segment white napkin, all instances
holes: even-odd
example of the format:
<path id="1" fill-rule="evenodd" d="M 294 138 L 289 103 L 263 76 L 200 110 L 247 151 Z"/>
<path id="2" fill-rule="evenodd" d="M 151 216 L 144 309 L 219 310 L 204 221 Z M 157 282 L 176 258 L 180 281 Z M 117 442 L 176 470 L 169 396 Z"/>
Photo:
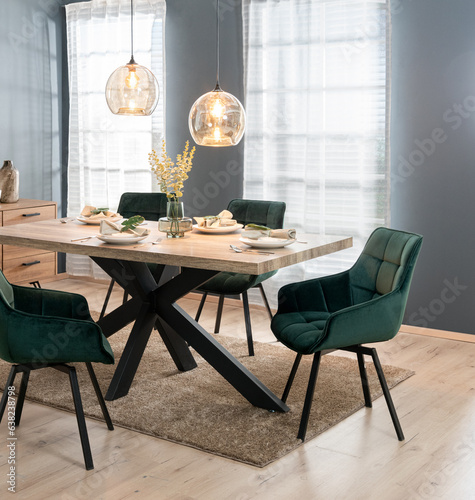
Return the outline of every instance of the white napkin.
<path id="1" fill-rule="evenodd" d="M 280 239 L 296 239 L 296 229 L 285 229 L 267 230 L 249 229 L 245 229 L 242 233 L 243 237 L 251 239 L 258 239 L 264 237 L 270 237 Z"/>
<path id="2" fill-rule="evenodd" d="M 214 228 L 221 227 L 226 227 L 233 226 L 237 224 L 236 220 L 232 219 L 233 214 L 227 210 L 224 210 L 216 216 L 200 217 L 193 217 L 197 223 L 198 227 Z"/>
<path id="3" fill-rule="evenodd" d="M 105 212 L 101 212 L 98 214 L 93 214 L 92 212 L 96 210 L 96 207 L 90 206 L 85 206 L 81 212 L 81 216 L 88 218 L 92 220 L 99 220 L 104 219 L 110 217 L 120 217 L 120 214 L 108 210 Z"/>
<path id="4" fill-rule="evenodd" d="M 129 236 L 133 235 L 138 236 L 144 236 L 150 234 L 150 229 L 142 227 L 136 227 L 133 229 L 128 229 L 127 231 L 121 232 L 122 226 L 119 224 L 106 220 L 101 220 L 100 227 L 100 231 L 101 235 L 111 235 L 120 234 L 125 236 Z"/>

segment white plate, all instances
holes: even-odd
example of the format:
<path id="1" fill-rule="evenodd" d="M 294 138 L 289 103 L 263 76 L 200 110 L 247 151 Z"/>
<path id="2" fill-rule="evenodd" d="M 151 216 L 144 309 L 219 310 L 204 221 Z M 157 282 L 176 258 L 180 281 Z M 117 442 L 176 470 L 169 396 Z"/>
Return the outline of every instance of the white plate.
<path id="1" fill-rule="evenodd" d="M 88 217 L 78 216 L 76 219 L 81 222 L 85 223 L 86 224 L 96 225 L 100 225 L 101 220 L 106 220 L 112 222 L 116 222 L 123 219 L 123 217 L 107 217 L 99 219 L 92 219 L 92 220 Z"/>
<path id="2" fill-rule="evenodd" d="M 133 244 L 141 241 L 147 238 L 150 234 L 139 236 L 130 234 L 116 233 L 118 234 L 106 235 L 100 235 L 102 234 L 97 235 L 97 238 L 106 243 L 113 244 L 124 245 Z"/>
<path id="3" fill-rule="evenodd" d="M 252 247 L 259 248 L 279 248 L 287 246 L 295 242 L 295 239 L 281 239 L 269 237 L 261 238 L 256 240 L 242 237 L 241 236 L 240 241 Z"/>
<path id="4" fill-rule="evenodd" d="M 198 231 L 209 234 L 227 234 L 232 233 L 243 227 L 243 225 L 241 224 L 236 224 L 232 226 L 221 226 L 213 228 L 207 227 L 200 227 L 196 224 L 192 227 Z"/>

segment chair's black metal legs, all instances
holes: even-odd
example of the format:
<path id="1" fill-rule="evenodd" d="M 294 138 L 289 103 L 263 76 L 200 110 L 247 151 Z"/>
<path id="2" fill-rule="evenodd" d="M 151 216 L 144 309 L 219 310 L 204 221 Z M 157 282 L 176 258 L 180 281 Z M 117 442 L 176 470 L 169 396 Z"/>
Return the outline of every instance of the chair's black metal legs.
<path id="1" fill-rule="evenodd" d="M 318 373 L 322 354 L 320 350 L 314 354 L 312 366 L 303 409 L 302 414 L 301 420 L 298 433 L 297 438 L 303 441 L 305 440 L 308 422 L 312 404 L 313 397 L 315 390 Z"/>
<path id="2" fill-rule="evenodd" d="M 373 361 L 383 392 L 385 398 L 391 417 L 399 441 L 403 441 L 405 439 L 396 411 L 382 368 L 380 362 L 377 352 L 375 348 L 370 349 Z"/>
<path id="3" fill-rule="evenodd" d="M 84 458 L 86 470 L 91 470 L 94 468 L 92 456 L 83 409 L 75 367 L 64 366 L 68 368 L 70 382 L 73 398 L 76 414 L 77 421 Z"/>
<path id="4" fill-rule="evenodd" d="M 371 407 L 371 401 L 366 373 L 363 360 L 363 369 L 364 373 L 362 375 L 362 371 L 360 357 L 363 358 L 363 355 L 371 355 L 378 377 L 390 414 L 398 438 L 401 442 L 405 439 L 396 411 L 382 368 L 376 349 L 358 345 L 341 348 L 343 350 L 356 353 L 358 357 L 360 372 L 365 398 L 365 405 Z"/>
<path id="5" fill-rule="evenodd" d="M 371 397 L 364 359 L 364 355 L 371 355 L 378 377 L 398 439 L 402 441 L 405 439 L 387 383 L 382 368 L 376 349 L 358 345 L 341 348 L 343 350 L 356 353 L 363 390 L 365 403 L 365 407 L 372 407 Z M 305 440 L 306 432 L 314 394 L 322 352 L 317 352 L 314 356 L 301 419 L 297 437 L 303 441 Z M 302 357 L 302 354 L 297 354 L 281 400 L 285 403 L 288 396 Z"/>
<path id="6" fill-rule="evenodd" d="M 268 313 L 271 320 L 273 319 L 273 314 L 270 307 L 265 291 L 261 282 L 257 286 L 257 287 L 260 291 L 262 298 Z"/>
<path id="7" fill-rule="evenodd" d="M 363 391 L 365 403 L 365 406 L 370 408 L 372 407 L 372 403 L 369 386 L 365 364 L 364 357 L 361 352 L 357 352 L 357 356 L 360 375 Z"/>
<path id="8" fill-rule="evenodd" d="M 0 423 L 7 405 L 8 397 L 8 387 L 12 387 L 17 373 L 23 373 L 15 407 L 15 425 L 17 428 L 20 424 L 23 407 L 29 379 L 30 369 L 22 365 L 13 365 L 10 371 L 0 404 Z"/>
<path id="9" fill-rule="evenodd" d="M 242 293 L 243 310 L 245 322 L 246 334 L 248 346 L 248 351 L 250 356 L 254 356 L 254 349 L 252 337 L 252 329 L 251 324 L 249 304 L 247 290 Z M 224 293 L 219 295 L 217 312 L 214 329 L 214 333 L 219 333 L 225 297 Z M 268 313 L 271 319 L 274 318 L 264 290 L 261 282 L 255 287 L 259 288 L 262 297 Z M 209 292 L 204 292 L 200 304 L 195 317 L 195 321 L 198 321 L 201 315 L 203 307 Z"/>
<path id="10" fill-rule="evenodd" d="M 15 414 L 15 425 L 17 428 L 20 424 L 22 412 L 28 384 L 30 372 L 29 368 L 24 370 L 23 373 L 22 378 L 20 386 L 20 390 L 17 401 L 16 405 Z"/>
<path id="11" fill-rule="evenodd" d="M 287 383 L 282 396 L 281 400 L 285 403 L 287 399 L 292 385 L 299 366 L 302 356 L 302 354 L 298 353 L 292 367 Z"/>
<path id="12" fill-rule="evenodd" d="M 222 316 L 223 309 L 225 296 L 224 294 L 220 294 L 219 296 L 217 313 L 215 322 L 214 333 L 218 334 L 220 329 L 220 325 Z"/>
<path id="13" fill-rule="evenodd" d="M 202 298 L 199 305 L 195 318 L 195 321 L 198 322 L 202 312 L 206 299 L 208 295 L 208 292 L 204 292 L 206 293 L 203 293 Z"/>
<path id="14" fill-rule="evenodd" d="M 249 356 L 254 356 L 254 351 L 252 333 L 249 305 L 247 291 L 242 293 L 243 310 L 244 314 L 246 332 L 248 347 Z"/>
<path id="15" fill-rule="evenodd" d="M 86 366 L 93 386 L 99 403 L 106 423 L 109 430 L 114 430 L 113 424 L 111 419 L 104 399 L 101 391 L 96 377 L 91 363 L 86 361 Z"/>
<path id="16" fill-rule="evenodd" d="M 2 398 L 0 402 L 0 423 L 1 421 L 7 404 L 8 396 L 8 388 L 14 384 L 16 374 L 20 372 L 23 373 L 17 400 L 15 411 L 15 425 L 19 426 L 28 384 L 30 371 L 46 367 L 50 367 L 69 375 L 70 382 L 82 448 L 86 470 L 91 470 L 94 468 L 83 408 L 77 379 L 76 370 L 73 366 L 70 366 L 63 363 L 57 364 L 48 364 L 41 366 L 36 366 L 33 364 L 13 365 L 10 371 Z M 112 431 L 114 428 L 98 383 L 93 369 L 91 363 L 86 362 L 87 369 L 108 428 Z"/>
<path id="17" fill-rule="evenodd" d="M 101 319 L 104 317 L 109 301 L 115 282 L 115 280 L 113 279 L 111 279 L 109 286 L 104 302 L 100 315 L 99 319 Z"/>
<path id="18" fill-rule="evenodd" d="M 15 378 L 17 371 L 17 365 L 13 365 L 10 370 L 0 403 L 0 423 L 7 405 L 8 397 L 8 387 L 9 387 L 13 386 Z"/>

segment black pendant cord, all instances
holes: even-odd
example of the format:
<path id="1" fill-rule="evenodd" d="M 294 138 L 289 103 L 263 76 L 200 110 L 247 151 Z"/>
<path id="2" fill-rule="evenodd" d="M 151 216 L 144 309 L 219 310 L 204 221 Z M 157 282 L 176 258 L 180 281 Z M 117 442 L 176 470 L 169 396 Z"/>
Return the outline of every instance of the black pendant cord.
<path id="1" fill-rule="evenodd" d="M 215 90 L 220 90 L 219 71 L 219 46 L 220 38 L 219 17 L 219 0 L 216 0 L 216 85 Z"/>
<path id="2" fill-rule="evenodd" d="M 134 35 L 133 37 L 134 29 L 134 25 L 133 21 L 134 19 L 133 0 L 131 0 L 131 9 L 130 7 L 131 15 L 131 59 L 129 64 L 135 64 L 134 57 L 133 52 L 134 54 L 134 47 L 133 43 Z"/>

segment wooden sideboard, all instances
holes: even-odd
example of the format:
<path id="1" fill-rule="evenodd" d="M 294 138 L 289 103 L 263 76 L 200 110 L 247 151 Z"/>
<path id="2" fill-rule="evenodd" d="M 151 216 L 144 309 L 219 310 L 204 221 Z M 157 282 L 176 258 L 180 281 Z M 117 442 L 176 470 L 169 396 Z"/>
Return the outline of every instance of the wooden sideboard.
<path id="1" fill-rule="evenodd" d="M 57 254 L 53 252 L 11 245 L 0 245 L 0 258 L 1 268 L 8 281 L 18 284 L 26 284 L 30 282 L 54 278 L 57 272 Z M 57 218 L 57 206 L 56 202 L 27 199 L 20 199 L 15 203 L 0 203 L 0 226 L 5 226 Z"/>

